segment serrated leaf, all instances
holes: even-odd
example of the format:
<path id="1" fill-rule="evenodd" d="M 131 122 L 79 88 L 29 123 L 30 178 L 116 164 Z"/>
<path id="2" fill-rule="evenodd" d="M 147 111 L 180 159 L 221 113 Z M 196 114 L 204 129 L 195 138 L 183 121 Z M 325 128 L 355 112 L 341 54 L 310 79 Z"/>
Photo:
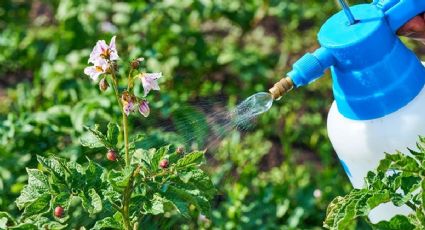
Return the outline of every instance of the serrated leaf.
<path id="1" fill-rule="evenodd" d="M 51 195 L 49 194 L 44 194 L 40 196 L 35 200 L 25 207 L 24 211 L 22 215 L 23 218 L 27 218 L 36 215 L 40 215 L 46 212 L 49 208 L 49 204 L 51 199 Z"/>
<path id="2" fill-rule="evenodd" d="M 94 230 L 109 229 L 122 229 L 122 224 L 117 221 L 112 217 L 107 217 L 103 219 L 96 222 L 96 224 L 90 229 Z"/>
<path id="3" fill-rule="evenodd" d="M 128 167 L 121 171 L 113 170 L 111 170 L 108 175 L 108 180 L 112 185 L 114 188 L 118 189 L 127 187 L 128 184 L 133 171 L 133 169 Z"/>
<path id="4" fill-rule="evenodd" d="M 42 171 L 35 169 L 27 169 L 28 177 L 28 184 L 24 186 L 24 187 L 20 195 L 15 202 L 18 208 L 22 209 L 33 202 L 37 199 L 44 194 L 49 192 L 49 188 L 48 181 L 47 177 L 43 173 Z"/>
<path id="5" fill-rule="evenodd" d="M 92 149 L 104 147 L 105 145 L 100 141 L 99 140 L 95 135 L 90 132 L 85 132 L 80 138 L 80 144 L 85 147 L 92 148 Z"/>
<path id="6" fill-rule="evenodd" d="M 86 169 L 85 173 L 87 180 L 87 186 L 98 189 L 102 187 L 102 183 L 104 182 L 104 177 L 106 172 L 104 168 L 98 164 L 88 159 L 89 163 Z"/>
<path id="7" fill-rule="evenodd" d="M 83 193 L 80 193 L 79 196 L 81 198 L 84 209 L 91 215 L 93 215 L 102 211 L 103 206 L 102 204 L 102 200 L 98 193 L 93 188 L 88 190 L 87 194 Z"/>
<path id="8" fill-rule="evenodd" d="M 150 213 L 148 214 L 156 215 L 164 213 L 164 202 L 166 202 L 166 200 L 159 195 L 158 194 L 154 194 L 152 198 L 153 199 L 147 200 L 147 201 L 143 203 L 143 208 L 145 211 L 145 213 Z"/>
<path id="9" fill-rule="evenodd" d="M 180 213 L 182 215 L 185 217 L 189 217 L 190 216 L 188 210 L 189 205 L 192 204 L 196 206 L 199 211 L 203 211 L 204 207 L 203 206 L 199 204 L 198 199 L 193 195 L 193 191 L 190 192 L 181 188 L 179 188 L 175 186 L 169 185 L 167 189 L 163 194 L 164 197 L 168 200 L 172 202 L 176 208 Z"/>
<path id="10" fill-rule="evenodd" d="M 37 155 L 37 158 L 38 162 L 48 169 L 49 169 L 49 172 L 53 172 L 58 178 L 62 178 L 64 175 L 64 169 L 63 167 L 57 159 L 53 158 L 54 157 L 47 158 Z"/>
<path id="11" fill-rule="evenodd" d="M 194 152 L 187 154 L 176 162 L 176 167 L 187 167 L 192 165 L 196 165 L 201 163 L 203 159 L 204 153 L 205 152 L 197 151 L 198 152 Z"/>
<path id="12" fill-rule="evenodd" d="M 72 197 L 69 193 L 61 192 L 61 193 L 55 196 L 53 202 L 55 206 L 59 206 L 58 205 L 65 208 L 66 210 L 69 205 Z"/>
<path id="13" fill-rule="evenodd" d="M 415 229 L 415 226 L 409 222 L 408 218 L 405 216 L 398 215 L 394 217 L 388 222 L 389 221 L 382 221 L 377 224 L 373 225 L 376 229 L 395 230 L 399 230 L 403 229 L 404 230 L 408 230 Z"/>
<path id="14" fill-rule="evenodd" d="M 5 225 L 6 226 L 15 225 L 16 223 L 15 219 L 8 213 L 6 212 L 0 211 L 0 229 L 2 228 L 6 229 Z M 4 224 L 4 228 L 3 226 L 2 224 Z"/>
<path id="15" fill-rule="evenodd" d="M 105 147 L 109 149 L 113 149 L 115 148 L 115 144 L 114 146 L 109 140 L 108 137 L 104 135 L 100 130 L 99 132 L 99 127 L 97 124 L 92 128 L 88 127 L 84 127 L 96 138 L 99 143 L 96 143 L 96 145 L 100 145 L 98 144 L 100 143 Z M 83 144 L 87 144 L 87 147 L 90 147 L 90 144 L 86 143 Z"/>
<path id="16" fill-rule="evenodd" d="M 38 227 L 36 225 L 28 223 L 24 223 L 14 226 L 9 227 L 8 229 L 24 230 L 38 230 Z"/>
<path id="17" fill-rule="evenodd" d="M 192 174 L 193 174 L 191 179 L 190 182 L 194 184 L 194 186 L 202 192 L 208 199 L 212 199 L 214 196 L 216 192 L 216 190 L 210 178 L 206 173 L 199 169 L 195 169 L 197 170 L 192 170 Z"/>
<path id="18" fill-rule="evenodd" d="M 119 127 L 118 124 L 110 122 L 108 125 L 107 136 L 107 138 L 109 142 L 112 146 L 116 146 L 118 142 L 119 131 Z"/>

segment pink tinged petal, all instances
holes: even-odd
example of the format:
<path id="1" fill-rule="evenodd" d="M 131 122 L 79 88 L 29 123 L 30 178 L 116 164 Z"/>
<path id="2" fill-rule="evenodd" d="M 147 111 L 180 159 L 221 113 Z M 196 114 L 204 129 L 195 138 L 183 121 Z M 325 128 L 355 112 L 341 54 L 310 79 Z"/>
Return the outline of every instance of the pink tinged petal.
<path id="1" fill-rule="evenodd" d="M 139 111 L 144 117 L 148 117 L 150 113 L 150 110 L 148 101 L 144 100 L 142 100 L 139 104 Z"/>
<path id="2" fill-rule="evenodd" d="M 99 68 L 98 68 L 94 66 L 89 66 L 91 67 L 87 67 L 84 69 L 84 73 L 89 76 L 92 80 L 97 81 L 99 76 L 103 73 L 105 72 Z"/>
<path id="3" fill-rule="evenodd" d="M 144 96 L 145 96 L 152 90 L 160 90 L 157 80 L 161 77 L 162 77 L 162 73 L 146 73 L 141 76 L 142 83 L 144 90 Z"/>
<path id="4" fill-rule="evenodd" d="M 113 36 L 110 42 L 109 47 L 108 46 L 110 53 L 110 57 L 108 58 L 112 61 L 117 60 L 119 59 L 118 52 L 117 52 L 115 40 L 116 40 L 116 36 Z"/>
<path id="5" fill-rule="evenodd" d="M 104 40 L 99 40 L 96 45 L 97 49 L 97 52 L 101 54 L 102 53 L 106 51 L 109 47 Z"/>
<path id="6" fill-rule="evenodd" d="M 125 102 L 123 104 L 123 108 L 124 112 L 128 117 L 129 115 L 133 110 L 134 105 L 133 102 Z"/>
<path id="7" fill-rule="evenodd" d="M 104 59 L 101 56 L 102 52 L 98 44 L 96 44 L 96 45 L 93 49 L 91 53 L 89 58 L 88 63 L 97 64 L 95 63 L 101 59 Z"/>
<path id="8" fill-rule="evenodd" d="M 110 54 L 109 60 L 110 59 L 112 61 L 120 59 L 119 58 L 119 57 L 117 53 L 118 52 L 113 52 L 113 50 Z"/>
<path id="9" fill-rule="evenodd" d="M 109 49 L 114 50 L 116 50 L 116 46 L 115 39 L 116 41 L 116 36 L 113 36 L 111 39 L 109 46 Z"/>
<path id="10" fill-rule="evenodd" d="M 158 72 L 160 73 L 144 73 L 144 76 L 152 79 L 156 80 L 162 77 L 162 72 Z"/>

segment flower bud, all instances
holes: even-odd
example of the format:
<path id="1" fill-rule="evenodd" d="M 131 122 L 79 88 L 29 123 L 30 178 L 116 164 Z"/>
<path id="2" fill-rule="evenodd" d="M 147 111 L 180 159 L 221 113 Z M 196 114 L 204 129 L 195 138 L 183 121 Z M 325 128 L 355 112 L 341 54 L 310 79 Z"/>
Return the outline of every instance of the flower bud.
<path id="1" fill-rule="evenodd" d="M 54 216 L 60 218 L 63 216 L 64 212 L 64 208 L 60 206 L 57 206 L 54 210 Z"/>
<path id="2" fill-rule="evenodd" d="M 183 154 L 184 152 L 184 147 L 182 146 L 180 146 L 176 149 L 176 153 L 179 154 Z"/>
<path id="3" fill-rule="evenodd" d="M 150 111 L 149 104 L 147 100 L 142 100 L 139 104 L 139 111 L 144 117 L 148 117 L 150 113 Z"/>
<path id="4" fill-rule="evenodd" d="M 163 169 L 168 168 L 169 164 L 169 163 L 167 159 L 164 159 L 160 161 L 159 166 Z"/>
<path id="5" fill-rule="evenodd" d="M 109 161 L 115 161 L 117 160 L 117 156 L 114 150 L 108 150 L 107 154 L 106 156 Z"/>
<path id="6" fill-rule="evenodd" d="M 136 58 L 138 59 L 134 59 L 130 64 L 131 64 L 131 68 L 134 69 L 138 69 L 140 65 L 141 62 L 144 61 L 144 58 Z"/>
<path id="7" fill-rule="evenodd" d="M 102 91 L 106 91 L 109 87 L 109 85 L 105 78 L 102 78 L 99 83 L 99 89 Z"/>

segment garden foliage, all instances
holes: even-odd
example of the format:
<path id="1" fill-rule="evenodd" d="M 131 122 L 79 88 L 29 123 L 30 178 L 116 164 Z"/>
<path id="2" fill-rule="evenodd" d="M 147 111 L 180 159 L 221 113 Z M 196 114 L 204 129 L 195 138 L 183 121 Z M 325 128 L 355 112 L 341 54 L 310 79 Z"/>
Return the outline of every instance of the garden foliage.
<path id="1" fill-rule="evenodd" d="M 295 59 L 317 47 L 316 33 L 328 16 L 339 10 L 334 1 L 305 0 L 301 1 L 226 0 L 138 1 L 60 0 L 44 1 L 40 0 L 28 1 L 2 0 L 0 7 L 0 209 L 10 214 L 0 213 L 0 223 L 20 222 L 19 217 L 22 213 L 14 202 L 20 195 L 28 182 L 27 168 L 40 171 L 50 180 L 56 177 L 39 159 L 55 159 L 69 165 L 75 162 L 81 174 L 86 174 L 89 165 L 95 163 L 108 172 L 100 179 L 107 184 L 111 171 L 121 169 L 105 157 L 107 148 L 88 148 L 101 145 L 86 126 L 94 130 L 97 123 L 101 133 L 107 136 L 108 124 L 119 123 L 115 118 L 121 109 L 114 101 L 115 95 L 111 89 L 100 94 L 97 86 L 90 82 L 84 72 L 93 42 L 116 35 L 122 61 L 145 57 L 144 68 L 163 72 L 164 77 L 160 79 L 161 93 L 148 95 L 150 111 L 149 120 L 136 116 L 129 116 L 129 133 L 136 134 L 129 138 L 136 141 L 138 133 L 143 133 L 145 139 L 135 142 L 134 148 L 159 151 L 162 146 L 171 146 L 165 156 L 173 156 L 176 146 L 185 146 L 186 153 L 204 148 L 210 133 L 199 126 L 194 127 L 190 122 L 194 121 L 207 123 L 208 112 L 217 107 L 222 110 L 232 109 L 237 102 L 259 91 L 265 91 L 287 71 Z M 211 203 L 211 217 L 197 215 L 196 204 L 189 208 L 190 216 L 172 215 L 179 209 L 168 209 L 170 203 L 165 202 L 163 215 L 145 215 L 144 227 L 154 229 L 177 227 L 185 229 L 274 229 L 321 229 L 328 203 L 335 197 L 349 192 L 351 187 L 333 152 L 326 134 L 326 115 L 332 100 L 330 79 L 325 77 L 315 84 L 293 92 L 274 105 L 269 112 L 258 118 L 255 129 L 242 132 L 232 131 L 205 151 L 206 161 L 202 169 L 210 175 L 217 192 Z M 102 211 L 89 217 L 90 194 L 82 189 L 84 198 L 74 194 L 68 210 L 65 206 L 63 214 L 69 228 L 92 227 L 109 207 L 102 187 L 95 190 L 102 200 Z M 53 216 L 56 208 L 48 206 L 49 211 L 43 214 L 50 221 L 65 223 Z M 122 75 L 130 66 L 130 62 L 121 62 L 118 72 Z M 142 162 L 141 158 L 133 159 L 134 165 Z M 135 91 L 142 95 L 143 89 L 136 87 Z M 122 157 L 122 153 L 117 150 L 116 155 Z M 174 167 L 170 159 L 170 168 Z"/>
<path id="2" fill-rule="evenodd" d="M 404 230 L 413 229 L 417 230 L 425 228 L 425 197 L 424 193 L 425 185 L 425 138 L 421 138 L 417 146 L 418 151 L 410 150 L 408 155 L 400 152 L 393 154 L 386 154 L 386 158 L 381 161 L 375 172 L 369 172 L 365 180 L 365 187 L 362 189 L 355 189 L 343 197 L 339 196 L 332 201 L 328 208 L 327 215 L 324 226 L 330 229 L 349 229 L 354 227 L 357 218 L 366 218 L 372 209 L 382 204 L 390 202 L 397 206 L 407 205 L 411 210 L 411 214 L 407 216 L 398 215 L 387 221 L 382 221 L 376 224 L 371 224 L 374 229 L 402 229 Z"/>

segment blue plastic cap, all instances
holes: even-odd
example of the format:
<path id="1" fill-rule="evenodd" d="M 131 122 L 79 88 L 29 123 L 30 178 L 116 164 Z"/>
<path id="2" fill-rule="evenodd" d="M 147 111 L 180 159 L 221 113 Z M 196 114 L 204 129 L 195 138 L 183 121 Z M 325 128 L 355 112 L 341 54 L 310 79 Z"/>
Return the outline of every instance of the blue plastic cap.
<path id="1" fill-rule="evenodd" d="M 312 82 L 318 78 L 323 75 L 324 71 L 330 67 L 334 62 L 332 54 L 324 48 L 320 48 L 315 52 L 313 54 L 309 53 L 306 54 L 296 62 L 293 66 L 293 70 L 287 74 L 292 80 L 296 87 L 304 86 Z"/>
<path id="2" fill-rule="evenodd" d="M 351 7 L 352 12 L 358 22 L 354 25 L 350 25 L 345 15 L 342 11 L 331 17 L 323 26 L 318 34 L 318 38 L 322 48 L 311 54 L 307 54 L 294 64 L 293 70 L 288 74 L 297 87 L 310 83 L 320 76 L 330 66 L 332 71 L 334 95 L 339 112 L 348 118 L 358 120 L 367 120 L 382 117 L 398 110 L 406 105 L 419 94 L 425 83 L 425 69 L 416 55 L 405 46 L 396 35 L 395 31 L 402 25 L 420 12 L 425 12 L 425 0 L 383 0 L 368 4 L 364 4 Z"/>

